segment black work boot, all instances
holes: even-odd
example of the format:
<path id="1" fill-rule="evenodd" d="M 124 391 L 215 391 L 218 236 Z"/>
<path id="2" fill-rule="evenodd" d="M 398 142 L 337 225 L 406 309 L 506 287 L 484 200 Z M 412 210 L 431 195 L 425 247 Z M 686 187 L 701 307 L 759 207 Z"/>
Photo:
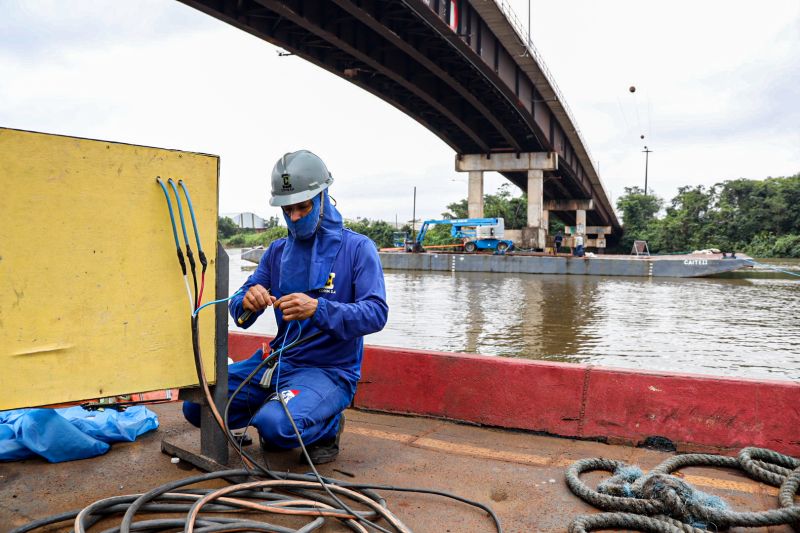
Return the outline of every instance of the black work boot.
<path id="1" fill-rule="evenodd" d="M 259 436 L 260 447 L 263 452 L 270 453 L 278 453 L 283 452 L 288 450 L 277 446 Z"/>
<path id="2" fill-rule="evenodd" d="M 314 465 L 326 464 L 334 461 L 337 457 L 340 451 L 339 447 L 340 439 L 345 423 L 345 417 L 343 412 L 340 418 L 336 435 L 334 438 L 321 440 L 314 443 L 306 447 L 309 457 Z M 307 464 L 305 455 L 301 451 L 300 460 L 300 464 Z"/>

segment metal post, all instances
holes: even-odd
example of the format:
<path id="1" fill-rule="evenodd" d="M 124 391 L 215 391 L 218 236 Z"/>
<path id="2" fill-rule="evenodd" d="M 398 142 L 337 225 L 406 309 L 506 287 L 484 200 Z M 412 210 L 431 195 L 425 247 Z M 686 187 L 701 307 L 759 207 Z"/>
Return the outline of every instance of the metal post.
<path id="1" fill-rule="evenodd" d="M 416 239 L 415 229 L 416 215 L 416 186 L 414 186 L 413 191 L 413 197 L 412 220 L 412 247 L 415 247 Z M 417 251 L 416 249 L 413 251 Z"/>
<path id="2" fill-rule="evenodd" d="M 645 146 L 643 151 L 646 155 L 645 177 L 645 181 L 644 192 L 645 196 L 647 195 L 648 185 L 648 167 L 649 155 L 652 151 L 653 150 L 649 150 L 647 146 Z"/>
<path id="3" fill-rule="evenodd" d="M 531 0 L 528 0 L 528 31 L 526 47 L 526 52 L 531 42 Z"/>
<path id="4" fill-rule="evenodd" d="M 212 393 L 217 409 L 222 412 L 227 401 L 228 383 L 228 320 L 227 305 L 215 305 L 216 326 L 215 335 L 215 372 L 216 380 Z M 223 465 L 228 463 L 228 446 L 226 438 L 214 420 L 213 416 L 207 407 L 203 406 L 201 413 L 201 454 Z M 229 283 L 229 261 L 227 253 L 219 242 L 217 243 L 216 278 L 215 299 L 222 299 L 228 297 Z"/>

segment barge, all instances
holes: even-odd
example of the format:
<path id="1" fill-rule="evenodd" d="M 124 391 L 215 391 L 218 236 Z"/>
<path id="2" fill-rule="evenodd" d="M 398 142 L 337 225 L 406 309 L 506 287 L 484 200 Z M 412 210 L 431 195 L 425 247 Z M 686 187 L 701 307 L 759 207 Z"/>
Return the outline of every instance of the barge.
<path id="1" fill-rule="evenodd" d="M 655 256 L 641 256 L 605 255 L 578 257 L 565 254 L 545 254 L 510 252 L 503 254 L 480 253 L 436 252 L 413 253 L 380 251 L 379 256 L 384 270 L 444 271 L 455 272 L 484 272 L 518 274 L 543 274 L 687 278 L 716 276 L 737 270 L 752 267 L 752 259 L 744 255 L 731 256 L 719 253 L 707 253 Z M 257 264 L 266 249 L 259 247 L 241 252 L 241 258 Z"/>
<path id="2" fill-rule="evenodd" d="M 659 437 L 679 452 L 701 451 L 731 454 L 748 445 L 764 446 L 798 457 L 800 444 L 795 428 L 800 427 L 800 415 L 795 406 L 800 384 L 788 381 L 763 381 L 603 368 L 583 365 L 367 346 L 358 394 L 347 415 L 342 451 L 336 462 L 319 467 L 323 475 L 361 483 L 426 488 L 447 491 L 491 506 L 508 532 L 563 532 L 574 518 L 598 511 L 569 492 L 564 472 L 579 459 L 600 456 L 651 469 L 675 453 L 640 446 Z M 80 508 L 102 498 L 145 492 L 160 484 L 198 474 L 194 467 L 163 454 L 162 436 L 199 448 L 199 431 L 184 421 L 176 402 L 153 406 L 161 421 L 160 429 L 133 442 L 115 445 L 108 454 L 88 460 L 52 464 L 36 459 L 0 464 L 0 531 L 7 531 L 41 517 Z M 484 512 L 431 495 L 382 491 L 390 509 L 414 531 L 493 531 L 492 523 Z M 749 479 L 734 469 L 690 467 L 680 470 L 682 479 L 703 491 L 723 497 L 736 511 L 763 511 L 776 508 L 777 489 Z M 244 359 L 270 338 L 258 335 L 229 333 L 229 355 L 236 360 Z M 297 465 L 295 452 L 268 454 L 272 469 L 303 473 L 307 467 Z M 791 526 L 751 528 L 756 532 L 791 533 Z M 93 531 L 119 525 L 120 516 L 104 518 Z M 332 523 L 325 531 L 347 531 Z M 70 525 L 48 530 L 69 532 Z"/>
<path id="3" fill-rule="evenodd" d="M 631 256 L 609 255 L 578 257 L 562 254 L 556 255 L 509 253 L 504 255 L 457 253 L 409 253 L 379 252 L 383 268 L 387 270 L 401 270 L 538 274 L 657 277 L 676 277 L 683 278 L 712 276 L 751 266 L 750 258 L 743 256 L 732 257 L 721 254 L 694 254 L 663 256 Z"/>

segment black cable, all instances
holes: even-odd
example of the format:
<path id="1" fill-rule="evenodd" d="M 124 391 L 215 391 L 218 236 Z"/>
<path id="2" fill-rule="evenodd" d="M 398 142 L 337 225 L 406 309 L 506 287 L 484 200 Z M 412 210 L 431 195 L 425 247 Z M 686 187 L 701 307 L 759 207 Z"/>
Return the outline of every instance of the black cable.
<path id="1" fill-rule="evenodd" d="M 362 517 L 353 511 L 343 502 L 329 489 L 328 485 L 319 474 L 308 453 L 299 431 L 296 425 L 285 401 L 282 395 L 278 392 L 277 397 L 281 404 L 292 426 L 303 453 L 317 480 L 321 486 L 328 494 L 332 498 L 340 505 L 342 509 L 355 516 L 358 521 L 366 525 L 384 533 L 391 533 L 390 531 Z"/>
<path id="2" fill-rule="evenodd" d="M 161 187 L 165 196 L 170 217 L 171 225 L 176 248 L 177 255 L 183 276 L 187 275 L 186 265 L 183 254 L 180 247 L 173 211 L 170 199 L 167 189 L 160 177 L 156 177 L 156 181 Z"/>
<path id="3" fill-rule="evenodd" d="M 198 295 L 198 288 L 196 272 L 196 265 L 192 251 L 188 240 L 188 236 L 184 219 L 182 205 L 178 191 L 172 178 L 168 178 L 168 183 L 172 189 L 178 206 L 179 217 L 184 239 L 186 251 L 186 256 L 188 260 L 193 278 L 194 288 L 194 308 L 196 309 L 198 305 L 197 299 Z"/>
<path id="4" fill-rule="evenodd" d="M 202 474 L 166 483 L 155 488 L 143 494 L 131 503 L 123 518 L 120 529 L 121 533 L 129 533 L 133 518 L 139 509 L 146 503 L 163 494 L 184 486 L 219 478 L 240 477 L 250 477 L 249 471 L 240 469 L 226 470 Z"/>
<path id="5" fill-rule="evenodd" d="M 202 266 L 202 274 L 205 274 L 207 267 L 207 259 L 203 251 L 192 201 L 189 192 L 182 179 L 177 182 L 183 191 L 187 201 L 187 206 L 189 210 L 197 245 L 199 260 Z"/>
<path id="6" fill-rule="evenodd" d="M 490 507 L 479 502 L 465 498 L 449 492 L 429 489 L 401 487 L 382 485 L 353 483 L 340 481 L 335 484 L 340 486 L 361 489 L 374 489 L 401 492 L 410 492 L 424 494 L 431 494 L 453 499 L 478 508 L 486 512 L 493 520 L 498 533 L 502 533 L 502 527 L 499 519 Z"/>
<path id="7" fill-rule="evenodd" d="M 223 428 L 220 428 L 227 434 L 232 434 L 229 427 L 228 416 L 230 407 L 234 399 L 239 393 L 253 378 L 263 367 L 273 362 L 282 351 L 304 343 L 320 335 L 322 331 L 317 331 L 302 338 L 298 338 L 288 345 L 264 358 L 248 376 L 244 379 L 230 396 L 227 401 L 223 412 Z M 277 476 L 272 470 L 265 468 L 239 446 L 233 445 L 242 457 L 247 459 L 266 475 L 274 479 L 279 480 L 283 478 Z"/>
<path id="8" fill-rule="evenodd" d="M 214 419 L 217 423 L 229 443 L 236 448 L 236 442 L 235 438 L 228 428 L 217 409 L 210 391 L 203 366 L 202 358 L 199 340 L 199 314 L 194 314 L 191 319 L 192 341 L 194 361 L 199 383 L 202 387 L 208 405 L 214 415 Z M 261 471 L 268 475 L 269 470 L 265 469 L 245 453 L 242 457 L 247 459 L 253 466 L 257 466 Z"/>
<path id="9" fill-rule="evenodd" d="M 358 515 L 330 491 L 310 459 L 299 431 L 281 395 L 277 390 L 276 382 L 276 395 L 282 406 L 292 426 L 298 441 L 305 457 L 319 483 L 334 501 L 344 510 L 354 516 L 365 524 L 385 533 L 392 533 L 387 530 Z M 297 339 L 275 351 L 261 361 L 256 367 L 239 385 L 231 395 L 225 407 L 223 418 L 225 430 L 229 432 L 228 419 L 229 408 L 234 398 L 253 378 L 263 367 L 269 364 L 285 351 L 293 347 L 303 344 L 320 335 L 322 331 L 318 330 L 308 335 Z M 272 471 L 263 468 L 245 452 L 241 450 L 242 454 L 256 464 L 266 473 L 275 479 L 285 479 L 275 475 Z"/>

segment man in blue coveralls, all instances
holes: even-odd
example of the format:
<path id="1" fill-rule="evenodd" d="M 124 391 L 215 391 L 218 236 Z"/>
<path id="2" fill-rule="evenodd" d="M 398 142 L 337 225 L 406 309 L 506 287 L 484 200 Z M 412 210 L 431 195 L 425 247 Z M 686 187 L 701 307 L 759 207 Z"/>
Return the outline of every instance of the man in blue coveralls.
<path id="1" fill-rule="evenodd" d="M 229 304 L 230 315 L 244 328 L 251 326 L 267 307 L 272 306 L 279 329 L 269 348 L 273 351 L 316 332 L 308 341 L 286 349 L 281 355 L 279 363 L 262 369 L 237 395 L 229 411 L 229 424 L 232 429 L 255 426 L 265 448 L 273 450 L 286 450 L 299 446 L 291 423 L 277 398 L 281 394 L 303 439 L 312 462 L 319 464 L 333 461 L 339 453 L 339 442 L 344 423 L 343 410 L 352 402 L 360 374 L 363 350 L 363 336 L 381 330 L 385 325 L 388 313 L 383 274 L 375 246 L 369 238 L 344 228 L 342 217 L 328 196 L 328 188 L 334 179 L 321 159 L 307 150 L 285 154 L 273 167 L 271 179 L 271 205 L 281 207 L 288 229 L 288 236 L 271 244 L 264 254 L 258 267 Z M 267 356 L 259 349 L 250 359 L 229 366 L 229 393 L 233 392 L 250 372 Z M 191 423 L 199 425 L 199 405 L 185 402 L 184 414 Z"/>

